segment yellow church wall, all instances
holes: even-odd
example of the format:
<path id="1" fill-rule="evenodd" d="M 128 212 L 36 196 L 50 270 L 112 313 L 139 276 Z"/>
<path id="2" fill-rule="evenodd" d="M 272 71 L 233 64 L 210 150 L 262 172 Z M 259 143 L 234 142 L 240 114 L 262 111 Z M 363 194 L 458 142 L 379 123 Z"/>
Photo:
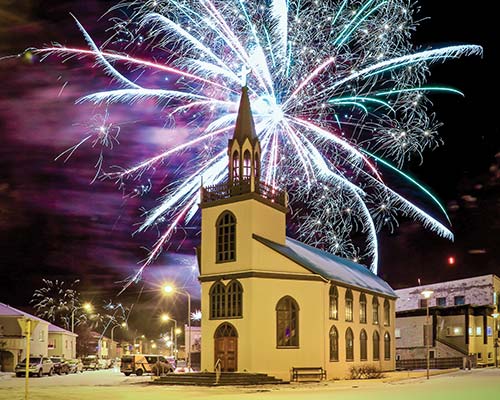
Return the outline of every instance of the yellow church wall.
<path id="1" fill-rule="evenodd" d="M 224 273 L 228 271 L 241 271 L 251 269 L 254 265 L 254 257 L 256 253 L 253 247 L 255 242 L 251 235 L 256 234 L 278 243 L 285 243 L 286 218 L 284 213 L 254 199 L 250 199 L 237 202 L 202 209 L 202 221 L 201 234 L 203 238 L 201 248 L 202 274 L 213 274 Z M 236 218 L 236 262 L 216 263 L 216 222 L 219 216 L 226 210 L 232 211 Z"/>
<path id="2" fill-rule="evenodd" d="M 331 320 L 328 316 L 330 283 L 318 281 L 307 281 L 255 278 L 245 278 L 239 280 L 243 287 L 243 318 L 212 320 L 205 317 L 202 326 L 202 369 L 212 371 L 214 366 L 214 333 L 218 326 L 224 322 L 230 322 L 238 332 L 238 371 L 263 372 L 286 380 L 290 379 L 290 369 L 295 366 L 321 366 L 326 370 L 328 379 L 344 379 L 348 377 L 350 366 L 374 365 L 384 371 L 395 370 L 395 339 L 394 335 L 395 323 L 394 313 L 395 307 L 394 300 L 390 300 L 391 308 L 391 318 L 389 326 L 383 325 L 383 297 L 378 296 L 380 304 L 379 308 L 380 324 L 375 326 L 372 322 L 372 295 L 365 293 L 367 298 L 367 324 L 359 323 L 360 308 L 359 301 L 359 291 L 353 290 L 354 305 L 353 310 L 354 322 L 345 322 L 345 287 L 337 286 L 339 293 L 339 320 Z M 299 305 L 299 349 L 277 349 L 276 344 L 276 303 L 285 295 L 293 297 Z M 329 334 L 332 324 L 337 328 L 339 335 L 339 361 L 329 362 Z M 354 335 L 354 361 L 346 361 L 345 335 L 347 328 L 352 328 Z M 209 315 L 209 291 L 213 282 L 202 282 L 202 315 Z M 360 344 L 359 337 L 362 329 L 366 330 L 368 338 L 366 361 L 360 361 Z M 373 361 L 373 333 L 376 329 L 380 333 L 380 360 Z M 384 334 L 387 330 L 391 337 L 391 360 L 384 360 Z"/>

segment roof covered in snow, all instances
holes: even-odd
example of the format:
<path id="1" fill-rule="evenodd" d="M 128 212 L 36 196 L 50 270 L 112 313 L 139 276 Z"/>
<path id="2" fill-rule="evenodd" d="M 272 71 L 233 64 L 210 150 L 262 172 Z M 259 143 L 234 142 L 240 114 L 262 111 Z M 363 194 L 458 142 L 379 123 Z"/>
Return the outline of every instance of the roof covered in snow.
<path id="1" fill-rule="evenodd" d="M 255 239 L 312 272 L 334 282 L 341 283 L 357 288 L 371 291 L 377 293 L 396 298 L 397 295 L 387 282 L 377 276 L 366 267 L 349 260 L 342 258 L 287 237 L 285 245 L 282 245 L 264 238 L 257 235 L 252 235 Z"/>
<path id="2" fill-rule="evenodd" d="M 37 320 L 46 324 L 49 324 L 49 322 L 25 312 L 15 308 L 3 303 L 0 303 L 0 316 L 4 316 L 23 317 Z"/>
<path id="3" fill-rule="evenodd" d="M 60 327 L 52 324 L 49 324 L 49 328 L 48 329 L 49 333 L 67 334 L 68 335 L 78 336 L 78 335 Z"/>

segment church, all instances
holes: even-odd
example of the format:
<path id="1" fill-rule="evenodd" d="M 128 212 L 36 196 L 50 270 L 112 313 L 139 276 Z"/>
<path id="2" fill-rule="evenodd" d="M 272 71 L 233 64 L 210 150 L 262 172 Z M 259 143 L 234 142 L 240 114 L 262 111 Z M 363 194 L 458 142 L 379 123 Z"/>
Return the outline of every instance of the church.
<path id="1" fill-rule="evenodd" d="M 271 187 L 261 180 L 261 147 L 255 131 L 247 88 L 243 87 L 234 134 L 228 145 L 229 162 L 227 182 L 201 189 L 201 245 L 198 252 L 201 285 L 202 329 L 201 370 L 213 371 L 218 361 L 222 371 L 265 373 L 286 380 L 290 380 L 290 372 L 293 367 L 321 367 L 327 372 L 327 379 L 347 379 L 351 366 L 373 365 L 384 371 L 395 370 L 395 306 L 396 294 L 388 284 L 363 266 L 286 237 L 287 193 Z"/>

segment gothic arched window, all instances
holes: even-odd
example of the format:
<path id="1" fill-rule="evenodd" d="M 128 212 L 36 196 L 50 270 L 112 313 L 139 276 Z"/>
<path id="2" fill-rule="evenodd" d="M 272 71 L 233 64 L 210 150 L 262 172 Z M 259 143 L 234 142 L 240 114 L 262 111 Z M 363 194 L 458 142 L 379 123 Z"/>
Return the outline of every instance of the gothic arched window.
<path id="1" fill-rule="evenodd" d="M 354 337 L 353 332 L 351 328 L 347 328 L 345 336 L 346 343 L 345 341 L 346 349 L 346 361 L 353 361 L 354 359 Z"/>
<path id="2" fill-rule="evenodd" d="M 360 357 L 361 361 L 366 361 L 367 359 L 367 334 L 365 330 L 363 329 L 360 334 Z"/>
<path id="3" fill-rule="evenodd" d="M 337 320 L 338 318 L 338 291 L 336 286 L 332 285 L 330 286 L 329 295 L 329 318 L 332 319 Z"/>
<path id="4" fill-rule="evenodd" d="M 289 296 L 285 296 L 278 301 L 276 308 L 277 346 L 278 348 L 289 347 L 299 347 L 299 307 L 295 300 Z"/>
<path id="5" fill-rule="evenodd" d="M 353 295 L 351 290 L 347 288 L 345 296 L 345 320 L 351 322 L 353 321 Z"/>
<path id="6" fill-rule="evenodd" d="M 366 323 L 367 321 L 367 303 L 366 296 L 363 292 L 362 294 L 361 292 L 359 301 L 360 303 L 360 323 Z"/>
<path id="7" fill-rule="evenodd" d="M 260 157 L 257 151 L 254 154 L 254 176 L 256 180 L 260 178 Z"/>
<path id="8" fill-rule="evenodd" d="M 387 332 L 385 332 L 384 337 L 384 359 L 386 360 L 390 360 L 391 356 L 391 351 L 390 346 L 391 348 L 391 343 L 390 334 Z"/>
<path id="9" fill-rule="evenodd" d="M 329 348 L 330 358 L 329 356 L 330 361 L 338 361 L 339 359 L 339 352 L 338 341 L 339 343 L 338 336 L 338 332 L 335 326 L 332 326 L 329 333 L 329 337 L 330 349 Z"/>
<path id="10" fill-rule="evenodd" d="M 242 317 L 242 303 L 243 289 L 239 281 L 233 280 L 228 284 L 227 289 L 227 318 L 236 317 Z"/>
<path id="11" fill-rule="evenodd" d="M 374 296 L 372 301 L 373 317 L 373 324 L 379 324 L 379 305 L 378 298 L 375 296 Z"/>
<path id="12" fill-rule="evenodd" d="M 247 149 L 244 153 L 243 164 L 243 179 L 249 179 L 251 175 L 251 155 L 249 151 Z"/>
<path id="13" fill-rule="evenodd" d="M 384 302 L 384 326 L 389 326 L 390 324 L 390 303 L 388 299 L 385 299 Z"/>
<path id="14" fill-rule="evenodd" d="M 216 262 L 221 262 L 236 261 L 236 218 L 230 211 L 226 211 L 219 216 L 216 225 L 217 238 L 216 243 Z"/>
<path id="15" fill-rule="evenodd" d="M 210 299 L 210 319 L 222 318 L 225 317 L 226 301 L 226 296 L 225 285 L 221 281 L 217 281 L 211 286 L 209 295 Z"/>
<path id="16" fill-rule="evenodd" d="M 238 151 L 234 151 L 232 157 L 232 164 L 233 180 L 235 181 L 239 180 L 240 173 L 239 168 L 240 168 L 239 155 Z"/>
<path id="17" fill-rule="evenodd" d="M 374 331 L 373 336 L 373 359 L 374 361 L 378 361 L 380 357 L 380 337 L 378 332 L 376 331 Z"/>

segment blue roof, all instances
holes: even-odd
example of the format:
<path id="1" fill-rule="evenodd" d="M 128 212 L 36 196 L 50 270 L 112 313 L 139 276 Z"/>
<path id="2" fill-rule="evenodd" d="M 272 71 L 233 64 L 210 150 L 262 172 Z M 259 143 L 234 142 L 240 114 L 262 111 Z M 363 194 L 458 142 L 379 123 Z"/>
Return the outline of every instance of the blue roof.
<path id="1" fill-rule="evenodd" d="M 349 260 L 342 258 L 287 237 L 285 245 L 279 244 L 254 234 L 253 237 L 260 242 L 288 258 L 312 272 L 322 276 L 326 279 L 339 283 L 343 283 L 356 288 L 363 289 L 378 293 L 396 298 L 397 295 L 387 282 L 384 281 L 366 267 Z"/>

